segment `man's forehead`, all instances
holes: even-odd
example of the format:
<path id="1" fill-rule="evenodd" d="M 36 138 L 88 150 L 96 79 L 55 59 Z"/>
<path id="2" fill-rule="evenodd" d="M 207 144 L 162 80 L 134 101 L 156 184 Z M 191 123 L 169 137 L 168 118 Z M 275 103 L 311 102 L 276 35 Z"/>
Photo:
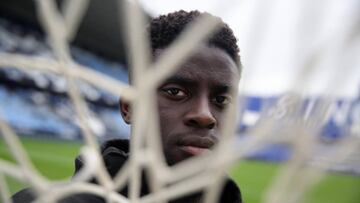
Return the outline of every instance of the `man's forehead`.
<path id="1" fill-rule="evenodd" d="M 188 58 L 184 59 L 183 64 L 186 63 L 192 62 L 194 63 L 198 63 L 202 61 L 201 59 L 207 58 L 206 59 L 207 61 L 210 60 L 213 62 L 217 63 L 216 59 L 220 59 L 219 58 L 223 59 L 223 62 L 227 62 L 229 66 L 231 66 L 235 68 L 239 73 L 239 69 L 238 66 L 235 62 L 230 56 L 227 52 L 222 49 L 212 45 L 200 44 L 197 49 L 193 50 L 191 55 Z M 166 48 L 159 48 L 154 50 L 153 54 L 154 60 L 155 62 L 160 59 Z"/>
<path id="2" fill-rule="evenodd" d="M 220 92 L 227 92 L 233 89 L 237 86 L 236 79 L 230 73 L 229 75 L 224 77 L 227 74 L 221 73 L 217 74 L 211 73 L 210 74 L 206 73 L 206 74 L 200 72 L 183 71 L 186 70 L 190 70 L 188 69 L 180 69 L 180 70 L 175 73 L 175 74 L 168 78 L 167 78 L 163 84 L 175 84 L 187 87 L 206 87 L 212 89 L 213 91 Z"/>
<path id="3" fill-rule="evenodd" d="M 181 83 L 191 85 L 189 84 L 196 85 L 201 82 L 206 82 L 213 86 L 227 86 L 232 87 L 237 83 L 239 76 L 239 71 L 236 64 L 228 54 L 224 51 L 218 48 L 214 47 L 204 46 L 200 46 L 192 55 L 181 63 L 178 68 L 173 75 L 168 78 L 165 82 Z M 160 56 L 164 50 L 157 50 L 155 53 L 156 57 Z"/>

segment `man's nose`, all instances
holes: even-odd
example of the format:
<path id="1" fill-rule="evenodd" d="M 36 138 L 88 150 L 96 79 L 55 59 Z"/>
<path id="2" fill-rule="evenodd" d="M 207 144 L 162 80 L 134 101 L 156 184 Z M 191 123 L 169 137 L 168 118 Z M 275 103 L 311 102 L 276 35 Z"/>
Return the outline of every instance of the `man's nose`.
<path id="1" fill-rule="evenodd" d="M 209 100 L 206 98 L 202 98 L 198 100 L 191 106 L 191 109 L 187 113 L 184 118 L 184 121 L 185 125 L 198 128 L 203 128 L 212 129 L 214 128 L 216 124 L 216 120 L 211 111 Z"/>

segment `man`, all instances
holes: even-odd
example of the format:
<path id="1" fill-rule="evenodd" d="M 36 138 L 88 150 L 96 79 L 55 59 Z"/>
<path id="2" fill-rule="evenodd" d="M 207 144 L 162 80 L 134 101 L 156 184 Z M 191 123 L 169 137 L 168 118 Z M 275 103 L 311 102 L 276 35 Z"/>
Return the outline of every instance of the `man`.
<path id="1" fill-rule="evenodd" d="M 240 73 L 240 67 L 239 50 L 236 44 L 236 40 L 231 29 L 223 22 L 219 29 L 203 44 L 181 65 L 176 73 L 164 81 L 157 91 L 157 99 L 161 134 L 164 154 L 168 164 L 173 165 L 193 156 L 196 156 L 208 151 L 221 139 L 220 130 L 223 126 L 225 109 L 232 101 L 230 91 L 236 86 Z M 188 24 L 201 15 L 198 11 L 187 12 L 179 11 L 150 20 L 149 31 L 153 55 L 156 60 L 184 29 Z M 113 178 L 128 158 L 129 144 L 127 140 L 113 140 L 104 144 L 101 151 L 109 173 Z M 227 180 L 219 202 L 240 203 L 241 199 L 240 191 L 233 181 Z M 74 202 L 80 203 L 85 202 L 105 202 L 102 198 L 87 194 L 80 194 L 66 198 L 61 201 L 65 203 Z M 132 118 L 130 105 L 124 101 L 120 101 L 120 108 L 123 119 L 126 123 L 131 124 Z M 175 200 L 172 202 L 201 202 L 203 197 L 201 191 Z M 34 196 L 28 191 L 18 193 L 14 197 L 15 202 L 28 202 Z M 144 174 L 141 187 L 141 196 L 149 193 L 147 181 Z M 76 158 L 76 172 L 82 167 L 81 159 Z M 127 187 L 118 192 L 127 195 Z"/>

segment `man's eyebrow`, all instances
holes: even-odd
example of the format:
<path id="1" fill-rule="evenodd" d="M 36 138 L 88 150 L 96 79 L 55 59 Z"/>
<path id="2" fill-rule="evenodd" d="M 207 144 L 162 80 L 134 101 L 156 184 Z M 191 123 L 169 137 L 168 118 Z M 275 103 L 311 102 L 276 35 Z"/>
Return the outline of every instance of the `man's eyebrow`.
<path id="1" fill-rule="evenodd" d="M 163 82 L 163 84 L 169 83 L 173 83 L 183 85 L 192 85 L 196 84 L 197 81 L 186 77 L 175 75 L 177 76 L 174 76 L 170 77 Z"/>
<path id="2" fill-rule="evenodd" d="M 221 84 L 217 85 L 216 84 L 213 88 L 214 91 L 218 93 L 227 93 L 231 91 L 232 87 L 233 86 L 223 84 L 219 85 Z"/>
<path id="3" fill-rule="evenodd" d="M 198 81 L 193 79 L 182 76 L 176 75 L 177 76 L 173 76 L 165 80 L 163 83 L 164 84 L 172 83 L 186 86 L 190 86 L 194 85 L 199 82 Z M 233 85 L 232 84 L 228 84 L 228 82 L 218 82 L 220 83 L 212 84 L 212 89 L 214 92 L 221 93 L 225 93 L 230 92 L 233 87 Z"/>

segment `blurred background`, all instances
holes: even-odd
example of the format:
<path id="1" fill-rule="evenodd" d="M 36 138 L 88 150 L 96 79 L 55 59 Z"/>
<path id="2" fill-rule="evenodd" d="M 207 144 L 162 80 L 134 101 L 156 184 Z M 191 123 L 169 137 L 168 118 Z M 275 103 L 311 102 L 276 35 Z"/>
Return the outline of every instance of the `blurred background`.
<path id="1" fill-rule="evenodd" d="M 359 32 L 360 28 L 359 13 L 360 3 L 356 1 L 323 1 L 303 3 L 280 1 L 230 1 L 201 0 L 195 1 L 141 0 L 144 11 L 149 18 L 181 9 L 207 11 L 222 18 L 234 31 L 238 39 L 243 66 L 243 74 L 240 86 L 239 119 L 236 130 L 238 148 L 242 147 L 252 139 L 248 132 L 257 126 L 264 110 L 273 104 L 287 102 L 286 92 L 298 89 L 299 85 L 307 107 L 318 104 L 322 99 L 331 97 L 333 102 L 329 106 L 318 136 L 319 141 L 310 164 L 318 164 L 322 162 L 331 162 L 331 157 L 327 156 L 333 152 L 341 141 L 352 135 L 352 127 L 360 122 L 360 59 L 354 55 L 360 53 Z M 81 132 L 78 126 L 78 118 L 67 94 L 66 79 L 59 75 L 32 70 L 17 69 L 13 67 L 0 67 L 0 114 L 17 132 L 34 163 L 44 175 L 52 179 L 61 179 L 71 177 L 73 170 L 73 159 L 77 154 L 82 142 Z M 122 9 L 115 0 L 91 0 L 80 26 L 78 33 L 71 45 L 71 55 L 75 61 L 92 69 L 126 83 L 128 68 L 124 41 Z M 0 2 L 0 52 L 12 53 L 49 58 L 55 58 L 42 28 L 41 28 L 33 1 L 12 0 Z M 241 188 L 246 202 L 261 202 L 266 190 L 270 187 L 282 164 L 291 158 L 292 146 L 285 142 L 275 142 L 262 145 L 246 155 L 247 161 L 237 164 L 230 172 Z M 305 198 L 303 202 L 329 202 L 360 203 L 360 149 L 340 163 L 332 163 L 324 180 L 314 187 Z M 88 119 L 91 127 L 101 142 L 114 138 L 125 139 L 129 137 L 129 127 L 123 122 L 118 109 L 118 97 L 83 81 L 76 82 L 91 111 L 91 115 Z M 304 64 L 308 63 L 305 58 L 319 50 L 336 50 L 342 48 L 328 56 L 339 56 L 334 60 L 326 56 L 309 77 L 301 77 Z M 338 41 L 345 38 L 347 27 L 356 25 L 358 30 L 356 37 L 344 49 Z M 12 156 L 4 143 L 0 138 L 0 158 L 12 161 Z M 25 186 L 9 177 L 8 182 L 11 192 L 15 192 Z M 341 20 L 355 16 L 351 24 Z M 60 9 L 64 1 L 57 1 Z M 335 62 L 341 63 L 340 71 Z"/>

